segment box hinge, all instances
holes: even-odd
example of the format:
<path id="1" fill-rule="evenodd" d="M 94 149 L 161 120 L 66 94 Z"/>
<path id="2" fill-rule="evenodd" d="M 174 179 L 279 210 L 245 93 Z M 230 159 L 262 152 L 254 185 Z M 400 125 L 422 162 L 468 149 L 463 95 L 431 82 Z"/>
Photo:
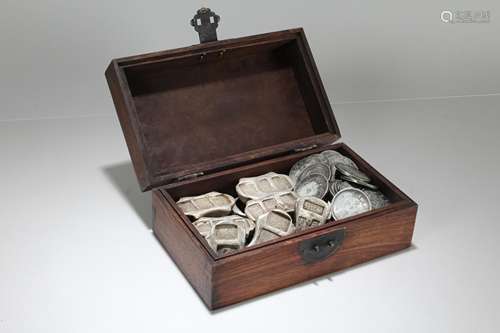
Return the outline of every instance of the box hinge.
<path id="1" fill-rule="evenodd" d="M 178 177 L 177 180 L 177 181 L 181 181 L 191 179 L 204 175 L 204 172 L 198 172 L 196 173 L 190 174 Z"/>
<path id="2" fill-rule="evenodd" d="M 301 152 L 313 149 L 318 147 L 318 145 L 316 144 L 312 144 L 314 145 L 298 148 L 293 149 L 293 152 Z"/>

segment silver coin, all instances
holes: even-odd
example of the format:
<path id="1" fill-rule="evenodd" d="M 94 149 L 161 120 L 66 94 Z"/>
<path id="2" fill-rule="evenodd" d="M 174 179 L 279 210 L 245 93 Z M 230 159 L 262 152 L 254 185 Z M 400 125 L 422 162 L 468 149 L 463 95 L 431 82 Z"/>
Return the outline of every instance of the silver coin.
<path id="1" fill-rule="evenodd" d="M 354 188 L 347 188 L 338 192 L 334 197 L 332 201 L 332 205 L 331 209 L 332 217 L 336 220 L 342 219 L 359 214 L 369 211 L 372 209 L 371 203 L 367 195 L 362 191 L 358 189 Z"/>
<path id="2" fill-rule="evenodd" d="M 341 175 L 340 178 L 341 179 L 353 184 L 359 185 L 359 186 L 371 189 L 372 190 L 378 190 L 378 188 L 376 185 L 362 181 L 360 180 L 349 176 Z"/>
<path id="3" fill-rule="evenodd" d="M 317 153 L 319 154 L 314 154 L 313 156 L 322 163 L 328 165 L 329 163 L 329 161 L 326 156 L 321 154 L 322 153 Z"/>
<path id="4" fill-rule="evenodd" d="M 326 150 L 321 153 L 321 156 L 327 159 L 329 164 L 334 167 L 336 163 L 343 163 L 351 166 L 352 167 L 357 169 L 357 165 L 349 158 L 343 155 L 336 151 L 332 150 Z"/>
<path id="5" fill-rule="evenodd" d="M 352 187 L 349 183 L 341 180 L 336 180 L 336 179 L 332 181 L 329 186 L 329 190 L 332 196 L 333 196 L 342 189 Z"/>
<path id="6" fill-rule="evenodd" d="M 289 177 L 296 182 L 300 175 L 309 165 L 323 162 L 323 159 L 319 157 L 319 154 L 315 154 L 306 157 L 296 162 L 292 167 L 289 172 Z"/>
<path id="7" fill-rule="evenodd" d="M 388 205 L 389 204 L 389 200 L 388 199 L 382 192 L 378 191 L 374 191 L 366 189 L 362 189 L 362 190 L 368 197 L 369 198 L 372 205 L 372 209 L 377 209 L 382 208 Z"/>
<path id="8" fill-rule="evenodd" d="M 336 172 L 336 168 L 334 164 L 329 164 L 330 168 L 330 172 L 331 176 L 330 181 L 334 180 L 335 178 Z"/>
<path id="9" fill-rule="evenodd" d="M 364 173 L 353 167 L 346 164 L 340 162 L 335 164 L 336 169 L 342 174 L 350 177 L 355 178 L 364 182 L 370 182 L 370 178 Z"/>
<path id="10" fill-rule="evenodd" d="M 331 176 L 331 170 L 328 164 L 322 163 L 314 163 L 305 168 L 302 173 L 298 176 L 297 182 L 299 182 L 304 178 L 312 174 L 319 174 L 323 176 L 328 180 L 330 180 Z"/>
<path id="11" fill-rule="evenodd" d="M 329 183 L 327 179 L 323 176 L 318 174 L 312 174 L 303 178 L 300 182 L 296 184 L 295 193 L 300 197 L 309 197 L 311 196 L 322 199 L 326 195 L 328 188 Z"/>

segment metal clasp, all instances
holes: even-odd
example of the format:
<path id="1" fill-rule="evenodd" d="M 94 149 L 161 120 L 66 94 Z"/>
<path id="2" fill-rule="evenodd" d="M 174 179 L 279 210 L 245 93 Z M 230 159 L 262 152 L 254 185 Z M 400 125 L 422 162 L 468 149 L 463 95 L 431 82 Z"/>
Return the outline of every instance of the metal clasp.
<path id="1" fill-rule="evenodd" d="M 309 146 L 298 148 L 296 148 L 292 151 L 297 152 L 301 152 L 313 149 L 319 146 L 316 144 L 314 144 Z"/>
<path id="2" fill-rule="evenodd" d="M 340 248 L 345 237 L 346 232 L 345 228 L 341 228 L 343 229 L 338 229 L 330 233 L 311 239 L 302 241 L 299 245 L 298 251 L 301 257 L 305 264 L 311 264 L 323 260 L 332 255 Z"/>
<path id="3" fill-rule="evenodd" d="M 177 181 L 181 181 L 191 179 L 204 175 L 204 173 L 202 172 L 198 172 L 196 173 L 190 174 L 178 177 L 177 180 Z"/>
<path id="4" fill-rule="evenodd" d="M 190 22 L 199 35 L 200 43 L 210 42 L 217 41 L 217 35 L 216 31 L 218 24 L 220 20 L 220 16 L 216 14 L 208 8 L 202 7 L 197 11 L 196 15 L 192 18 Z"/>

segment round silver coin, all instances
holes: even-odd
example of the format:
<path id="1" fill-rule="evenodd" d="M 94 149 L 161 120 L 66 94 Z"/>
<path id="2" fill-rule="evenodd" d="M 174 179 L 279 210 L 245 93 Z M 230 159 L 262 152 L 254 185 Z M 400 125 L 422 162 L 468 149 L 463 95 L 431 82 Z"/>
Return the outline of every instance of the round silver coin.
<path id="1" fill-rule="evenodd" d="M 336 180 L 336 179 L 332 181 L 329 186 L 329 190 L 332 196 L 334 196 L 336 193 L 345 188 L 349 188 L 352 187 L 349 183 L 341 180 Z"/>
<path id="2" fill-rule="evenodd" d="M 362 191 L 358 189 L 354 188 L 347 188 L 337 192 L 332 200 L 331 212 L 333 219 L 338 220 L 366 212 L 371 210 L 372 206 L 370 201 L 367 195 Z"/>
<path id="3" fill-rule="evenodd" d="M 324 176 L 317 174 L 311 174 L 311 175 L 304 177 L 301 181 L 296 184 L 295 190 L 296 194 L 300 197 L 306 197 L 311 196 L 322 199 L 326 194 L 328 190 L 328 186 L 329 182 Z"/>
<path id="4" fill-rule="evenodd" d="M 304 169 L 297 180 L 297 182 L 299 182 L 304 178 L 312 174 L 319 174 L 323 176 L 328 180 L 330 180 L 331 176 L 331 172 L 330 168 L 328 164 L 320 163 L 316 163 L 310 165 Z"/>
<path id="5" fill-rule="evenodd" d="M 329 164 L 334 167 L 336 163 L 343 163 L 357 169 L 357 165 L 349 158 L 333 150 L 326 150 L 321 153 L 321 156 L 327 159 Z"/>
<path id="6" fill-rule="evenodd" d="M 388 199 L 384 194 L 379 191 L 374 191 L 366 189 L 363 189 L 363 191 L 368 197 L 369 198 L 372 205 L 372 209 L 375 209 L 382 208 L 389 204 L 389 200 Z"/>
<path id="7" fill-rule="evenodd" d="M 335 179 L 336 172 L 336 168 L 334 164 L 329 164 L 330 168 L 331 179 L 330 180 L 331 182 L 334 178 Z"/>
<path id="8" fill-rule="evenodd" d="M 370 183 L 366 182 L 360 180 L 349 176 L 341 175 L 340 178 L 341 179 L 354 184 L 358 185 L 362 187 L 368 188 L 372 190 L 378 190 L 378 188 L 377 186 Z"/>
<path id="9" fill-rule="evenodd" d="M 364 182 L 370 182 L 370 178 L 364 173 L 353 167 L 349 165 L 340 162 L 335 164 L 336 169 L 342 174 L 350 177 L 355 178 Z"/>
<path id="10" fill-rule="evenodd" d="M 296 162 L 292 167 L 289 172 L 289 176 L 293 181 L 297 182 L 298 179 L 303 171 L 309 166 L 313 164 L 320 163 L 322 162 L 322 160 L 317 153 L 306 157 Z"/>

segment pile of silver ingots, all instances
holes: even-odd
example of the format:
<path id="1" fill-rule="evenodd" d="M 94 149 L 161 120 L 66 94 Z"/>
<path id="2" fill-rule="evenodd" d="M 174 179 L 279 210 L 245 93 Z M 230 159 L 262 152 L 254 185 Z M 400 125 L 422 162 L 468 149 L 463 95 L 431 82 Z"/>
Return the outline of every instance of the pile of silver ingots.
<path id="1" fill-rule="evenodd" d="M 218 192 L 212 192 L 198 196 L 181 198 L 177 203 L 184 213 L 192 219 L 195 227 L 213 249 L 221 255 L 288 235 L 294 232 L 322 225 L 330 221 L 335 221 L 386 206 L 389 202 L 387 198 L 358 167 L 352 160 L 333 150 L 327 150 L 317 154 L 311 155 L 295 163 L 287 175 L 270 172 L 256 177 L 240 178 L 235 188 L 238 198 Z"/>

